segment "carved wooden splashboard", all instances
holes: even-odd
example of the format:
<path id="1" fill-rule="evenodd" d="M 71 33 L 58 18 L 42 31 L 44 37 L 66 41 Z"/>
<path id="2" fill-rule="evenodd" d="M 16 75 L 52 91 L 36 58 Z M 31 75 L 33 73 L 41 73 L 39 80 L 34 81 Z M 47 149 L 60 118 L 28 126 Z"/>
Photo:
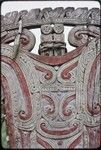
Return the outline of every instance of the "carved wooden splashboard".
<path id="1" fill-rule="evenodd" d="M 68 20 L 76 25 L 75 26 L 69 33 L 69 42 L 76 47 L 73 51 L 66 53 L 66 50 L 63 55 L 59 53 L 52 55 L 46 56 L 44 52 L 43 55 L 35 55 L 30 52 L 33 48 L 35 44 L 35 37 L 27 28 L 29 22 L 31 26 L 35 23 L 31 20 L 37 15 L 38 16 L 38 10 L 33 10 L 27 13 L 23 12 L 18 14 L 23 15 L 22 20 L 25 19 L 23 22 L 23 27 L 25 27 L 22 32 L 20 40 L 20 44 L 16 50 L 15 46 L 11 46 L 7 44 L 14 40 L 18 34 L 18 25 L 16 20 L 15 22 L 15 16 L 19 12 L 13 12 L 10 14 L 5 16 L 3 22 L 4 24 L 2 32 L 1 59 L 2 66 L 1 67 L 1 74 L 3 93 L 5 101 L 4 105 L 7 118 L 7 127 L 8 131 L 9 141 L 10 148 L 40 148 L 45 149 L 64 148 L 68 149 L 73 148 L 96 148 L 100 146 L 100 41 L 99 20 L 98 15 L 99 9 L 93 9 L 93 11 L 87 10 L 87 8 L 83 9 L 79 8 L 76 11 L 72 8 L 68 8 L 64 10 L 63 8 L 58 8 L 54 10 L 44 9 L 41 13 L 41 19 L 44 15 L 44 20 L 39 22 L 40 26 L 43 25 L 49 24 L 49 26 L 44 28 L 43 37 L 45 40 L 47 34 L 49 38 L 53 37 L 50 27 L 53 15 L 53 19 L 54 24 L 60 23 L 64 24 L 67 23 L 66 18 L 66 10 L 69 11 L 69 17 L 67 17 L 67 21 Z M 75 22 L 80 15 L 78 12 L 79 10 L 83 17 L 83 13 L 91 12 L 92 17 L 90 21 L 90 26 L 86 27 L 82 25 L 77 25 Z M 55 28 L 54 38 L 55 36 L 55 34 L 63 40 L 64 39 L 61 32 L 61 28 L 59 25 L 59 29 Z M 12 23 L 9 22 L 12 15 L 14 15 L 13 19 L 15 26 L 12 26 Z M 64 50 L 62 46 L 58 46 L 57 50 Z M 53 39 L 59 44 L 60 44 L 58 39 Z M 73 13 L 76 12 L 74 20 L 73 19 Z M 46 46 L 47 52 L 49 47 L 50 45 Z M 58 14 L 58 11 L 61 10 L 61 14 Z M 94 11 L 97 17 L 94 18 Z M 61 17 L 65 17 L 65 18 L 62 21 Z M 85 21 L 84 16 L 81 20 Z M 51 20 L 51 21 L 47 23 L 47 20 Z M 55 43 L 51 40 L 51 44 Z M 44 47 L 41 47 L 40 54 L 42 49 Z M 27 20 L 28 16 L 30 21 Z M 38 17 L 37 22 L 40 18 Z M 54 52 L 56 50 L 54 47 Z M 55 13 L 56 17 L 54 17 Z M 28 15 L 31 14 L 32 16 Z M 49 42 L 46 43 L 50 44 Z"/>

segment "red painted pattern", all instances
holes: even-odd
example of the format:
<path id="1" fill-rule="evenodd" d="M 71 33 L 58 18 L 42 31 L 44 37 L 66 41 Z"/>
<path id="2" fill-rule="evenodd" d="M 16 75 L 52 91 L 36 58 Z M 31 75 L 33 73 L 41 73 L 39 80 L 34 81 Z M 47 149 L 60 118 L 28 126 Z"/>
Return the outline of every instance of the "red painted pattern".
<path id="1" fill-rule="evenodd" d="M 46 79 L 48 80 L 52 78 L 53 76 L 52 72 L 51 71 L 40 66 L 35 66 L 36 69 L 42 72 L 45 72 L 46 73 L 45 78 Z"/>
<path id="2" fill-rule="evenodd" d="M 43 62 L 41 63 L 48 64 L 53 66 L 57 65 L 61 65 L 79 56 L 81 53 L 84 46 L 85 45 L 81 46 L 70 52 L 69 52 L 66 54 L 62 56 L 43 56 L 30 53 L 26 52 L 27 55 L 31 58 L 38 61 L 39 62 Z"/>
<path id="3" fill-rule="evenodd" d="M 71 149 L 75 149 L 78 144 L 79 146 L 80 141 L 81 143 L 82 135 L 81 135 L 73 141 L 69 146 L 68 148 Z"/>
<path id="4" fill-rule="evenodd" d="M 46 95 L 42 94 L 42 98 L 43 98 L 49 102 L 50 106 L 53 106 L 53 109 L 50 109 L 46 112 L 49 114 L 53 114 L 55 111 L 55 106 L 54 102 L 51 97 L 50 97 Z"/>
<path id="5" fill-rule="evenodd" d="M 26 131 L 19 130 L 21 137 L 22 148 L 30 148 L 31 145 L 30 140 L 30 136 L 31 132 L 29 130 L 28 132 Z"/>
<path id="6" fill-rule="evenodd" d="M 71 74 L 69 72 L 77 66 L 78 62 L 79 61 L 76 62 L 63 70 L 61 74 L 61 77 L 64 79 L 70 79 L 71 78 Z"/>
<path id="7" fill-rule="evenodd" d="M 101 131 L 100 127 L 92 127 L 86 126 L 87 132 L 88 130 L 89 140 L 89 148 L 99 148 L 101 145 Z"/>
<path id="8" fill-rule="evenodd" d="M 9 138 L 9 148 L 15 148 L 15 141 L 14 136 L 15 138 L 14 131 L 13 118 L 12 113 L 13 109 L 12 111 L 12 103 L 11 96 L 10 92 L 9 85 L 5 76 L 3 75 L 1 75 L 1 78 L 3 90 L 5 99 L 5 105 L 4 103 L 6 115 L 7 117 L 6 122 L 7 126 L 7 130 Z"/>
<path id="9" fill-rule="evenodd" d="M 46 149 L 53 149 L 51 145 L 49 143 L 37 136 L 36 140 L 38 140 L 36 141 Z"/>
<path id="10" fill-rule="evenodd" d="M 63 103 L 62 108 L 62 112 L 65 116 L 69 116 L 73 113 L 72 112 L 71 110 L 67 110 L 66 112 L 66 108 L 69 103 L 70 102 L 75 99 L 76 99 L 76 94 L 72 95 L 66 98 L 64 102 Z"/>
<path id="11" fill-rule="evenodd" d="M 46 127 L 45 123 L 41 123 L 40 126 L 43 131 L 48 134 L 53 135 L 60 136 L 69 134 L 76 130 L 78 128 L 78 124 L 76 123 L 72 125 L 74 126 L 68 129 L 62 130 L 48 130 Z"/>
<path id="12" fill-rule="evenodd" d="M 96 115 L 100 113 L 100 111 L 101 105 L 99 103 L 95 104 L 93 104 L 93 100 L 94 90 L 95 86 L 94 86 L 96 78 L 95 79 L 96 76 L 97 66 L 100 65 L 100 58 L 101 60 L 100 54 L 98 54 L 95 59 L 92 65 L 89 76 L 87 88 L 87 106 L 88 110 L 92 115 Z"/>
<path id="13" fill-rule="evenodd" d="M 19 117 L 24 120 L 27 119 L 29 119 L 31 117 L 32 113 L 32 108 L 30 95 L 27 85 L 25 78 L 22 71 L 21 70 L 17 63 L 11 59 L 5 56 L 1 56 L 1 61 L 5 62 L 6 63 L 11 66 L 14 70 L 17 77 L 19 81 L 19 85 L 20 84 L 24 99 L 25 101 L 26 109 L 25 113 L 24 111 L 20 111 L 19 113 Z"/>

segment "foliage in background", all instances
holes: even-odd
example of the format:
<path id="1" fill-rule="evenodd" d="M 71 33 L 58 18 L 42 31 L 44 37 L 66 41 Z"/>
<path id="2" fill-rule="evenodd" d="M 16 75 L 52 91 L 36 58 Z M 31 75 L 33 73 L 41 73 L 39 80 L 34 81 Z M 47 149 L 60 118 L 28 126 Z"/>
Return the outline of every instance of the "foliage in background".
<path id="1" fill-rule="evenodd" d="M 1 133 L 1 139 L 2 147 L 5 148 L 9 148 L 8 146 L 7 139 L 8 141 L 7 137 L 8 138 L 6 130 L 6 122 L 4 121 L 2 122 Z"/>

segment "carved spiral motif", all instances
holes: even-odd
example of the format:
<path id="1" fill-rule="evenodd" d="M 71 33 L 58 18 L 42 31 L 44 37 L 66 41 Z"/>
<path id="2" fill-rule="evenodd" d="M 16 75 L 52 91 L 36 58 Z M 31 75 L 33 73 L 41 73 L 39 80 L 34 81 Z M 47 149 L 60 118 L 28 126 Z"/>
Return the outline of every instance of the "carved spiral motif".
<path id="1" fill-rule="evenodd" d="M 42 72 L 43 72 L 47 73 L 44 75 L 44 77 L 46 80 L 50 80 L 53 76 L 52 72 L 50 70 L 43 68 L 39 66 L 35 66 L 36 69 Z"/>
<path id="2" fill-rule="evenodd" d="M 40 82 L 44 84 L 54 83 L 52 82 L 54 82 L 56 78 L 56 74 L 55 71 L 53 67 L 49 67 L 48 65 L 48 67 L 44 65 L 39 65 L 41 64 L 37 65 L 36 64 L 35 68 L 38 72 L 39 75 L 40 73 L 39 78 Z M 40 75 L 41 75 L 41 76 L 40 77 Z"/>
<path id="3" fill-rule="evenodd" d="M 39 122 L 38 126 L 40 134 L 46 136 L 44 137 L 49 137 L 53 138 L 60 139 L 60 136 L 62 138 L 66 137 L 70 137 L 71 135 L 75 135 L 78 131 L 79 129 L 80 131 L 79 126 L 78 122 L 73 123 L 72 121 L 71 126 L 65 128 L 61 128 L 60 130 L 60 128 L 56 129 L 57 128 L 53 128 L 48 124 L 49 123 L 44 120 L 43 122 L 41 119 L 41 122 Z"/>
<path id="4" fill-rule="evenodd" d="M 73 95 L 72 95 L 64 100 L 62 108 L 62 112 L 64 115 L 65 116 L 70 116 L 72 114 L 72 110 L 70 109 L 66 109 L 68 104 L 70 104 L 68 103 L 74 100 L 75 100 L 76 96 L 75 94 Z"/>
<path id="5" fill-rule="evenodd" d="M 61 44 L 62 40 L 64 41 L 64 37 L 62 33 L 64 29 L 63 25 L 69 24 L 76 25 L 80 22 L 80 24 L 90 22 L 89 27 L 81 26 L 76 27 L 70 31 L 69 38 L 70 45 L 81 46 L 95 38 L 99 38 L 99 28 L 91 26 L 91 24 L 99 25 L 99 17 L 98 19 L 99 9 L 86 10 L 88 8 L 80 8 L 75 10 L 71 7 L 66 9 L 60 8 L 54 9 L 48 8 L 41 10 L 37 9 L 33 9 L 29 12 L 25 11 L 8 13 L 1 19 L 3 30 L 1 37 L 2 39 L 2 54 L 1 61 L 3 62 L 2 71 L 2 83 L 4 95 L 8 129 L 10 148 L 24 148 L 43 147 L 47 149 L 58 148 L 74 148 L 82 146 L 83 149 L 87 144 L 87 148 L 98 147 L 100 144 L 100 131 L 99 126 L 101 105 L 100 107 L 99 85 L 100 73 L 99 75 L 100 67 L 100 55 L 98 52 L 98 43 L 95 41 L 89 45 L 85 46 L 85 49 L 77 49 L 71 53 L 64 55 L 66 56 L 46 57 L 42 56 L 42 57 L 36 55 L 33 59 L 30 59 L 25 51 L 31 51 L 35 44 L 35 36 L 28 30 L 24 27 L 32 28 L 32 26 L 36 28 L 41 26 L 41 31 L 50 42 L 51 36 L 53 44 L 49 43 L 49 48 L 53 47 L 54 49 L 58 50 L 58 46 L 61 50 L 66 46 Z M 20 37 L 20 42 L 16 52 L 13 46 L 7 45 L 15 41 L 16 36 L 19 34 L 17 29 L 18 27 L 18 19 L 21 18 L 23 22 L 23 30 Z M 42 25 L 46 23 L 54 24 L 54 28 L 50 25 Z M 59 67 L 55 70 L 53 66 L 57 66 Z M 13 60 L 18 53 L 20 54 Z M 23 53 L 19 53 L 19 51 L 24 51 Z M 14 45 L 18 45 L 16 41 Z M 55 43 L 59 41 L 59 44 Z M 46 42 L 44 46 L 47 46 Z"/>
<path id="6" fill-rule="evenodd" d="M 20 40 L 20 43 L 19 50 L 31 51 L 34 47 L 36 42 L 36 38 L 35 37 L 32 33 L 32 32 L 27 29 L 23 29 Z M 18 34 L 18 30 L 12 30 L 14 31 L 9 31 L 11 32 L 7 33 L 7 35 L 3 36 L 1 40 L 2 44 L 11 44 L 9 43 L 14 42 L 15 39 Z"/>
<path id="7" fill-rule="evenodd" d="M 99 93 L 100 84 L 99 86 L 100 66 L 100 44 L 100 40 L 96 39 L 93 39 L 83 51 L 78 63 L 77 74 L 77 85 L 76 98 L 78 101 L 77 100 L 78 113 L 81 108 L 84 114 L 84 121 L 86 125 L 92 126 L 96 126 L 100 124 L 100 114 L 101 106 L 99 101 L 100 97 L 100 91 Z"/>
<path id="8" fill-rule="evenodd" d="M 43 94 L 42 97 L 43 99 L 44 97 L 44 100 L 48 101 L 49 105 L 46 105 L 44 108 L 45 113 L 48 115 L 52 115 L 55 111 L 55 106 L 54 102 L 51 97 L 48 96 Z"/>
<path id="9" fill-rule="evenodd" d="M 53 29 L 52 29 L 51 25 L 42 25 L 41 28 L 41 32 L 44 34 L 50 34 L 51 33 Z"/>
<path id="10" fill-rule="evenodd" d="M 90 41 L 91 41 L 92 38 L 95 38 L 100 36 L 100 31 L 99 27 L 91 26 L 86 27 L 88 26 L 78 26 L 74 27 L 69 33 L 68 38 L 69 43 L 74 46 L 81 46 Z"/>
<path id="11" fill-rule="evenodd" d="M 21 50 L 30 51 L 34 48 L 36 42 L 36 38 L 35 37 L 32 33 L 32 32 L 26 29 L 24 29 L 23 32 L 21 39 L 21 41 L 20 45 L 21 43 L 20 48 Z"/>
<path id="12" fill-rule="evenodd" d="M 55 23 L 54 28 L 55 33 L 61 34 L 60 33 L 64 32 L 64 28 L 63 24 L 56 24 Z"/>
<path id="13" fill-rule="evenodd" d="M 61 74 L 61 77 L 66 80 L 66 79 L 70 79 L 71 77 L 70 71 L 76 67 L 78 63 L 78 61 L 76 62 L 70 66 L 64 69 Z"/>

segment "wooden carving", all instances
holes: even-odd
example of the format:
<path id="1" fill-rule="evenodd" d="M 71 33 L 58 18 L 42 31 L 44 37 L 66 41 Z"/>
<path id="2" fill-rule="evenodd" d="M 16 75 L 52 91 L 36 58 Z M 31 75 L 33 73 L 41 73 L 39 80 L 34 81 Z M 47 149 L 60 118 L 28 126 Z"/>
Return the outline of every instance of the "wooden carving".
<path id="1" fill-rule="evenodd" d="M 68 149 L 75 148 L 96 148 L 100 147 L 100 99 L 100 28 L 99 30 L 100 20 L 99 15 L 101 11 L 97 8 L 93 8 L 89 11 L 88 8 L 80 8 L 76 9 L 69 7 L 65 9 L 61 7 L 53 10 L 50 8 L 46 8 L 41 11 L 40 9 L 32 9 L 31 11 L 11 12 L 2 17 L 1 50 L 1 64 L 2 96 L 4 100 L 4 105 L 6 117 L 7 128 L 9 139 L 9 148 L 37 148 L 46 149 L 63 148 Z M 30 52 L 33 48 L 36 42 L 35 37 L 31 31 L 28 30 L 34 27 L 41 28 L 41 42 L 39 46 L 39 55 L 36 55 Z M 66 48 L 66 43 L 64 37 L 64 25 L 70 25 L 74 26 L 67 37 L 70 44 L 76 47 L 73 51 L 69 52 Z M 14 41 L 13 47 L 9 44 Z M 50 25 L 54 23 L 54 26 Z"/>

